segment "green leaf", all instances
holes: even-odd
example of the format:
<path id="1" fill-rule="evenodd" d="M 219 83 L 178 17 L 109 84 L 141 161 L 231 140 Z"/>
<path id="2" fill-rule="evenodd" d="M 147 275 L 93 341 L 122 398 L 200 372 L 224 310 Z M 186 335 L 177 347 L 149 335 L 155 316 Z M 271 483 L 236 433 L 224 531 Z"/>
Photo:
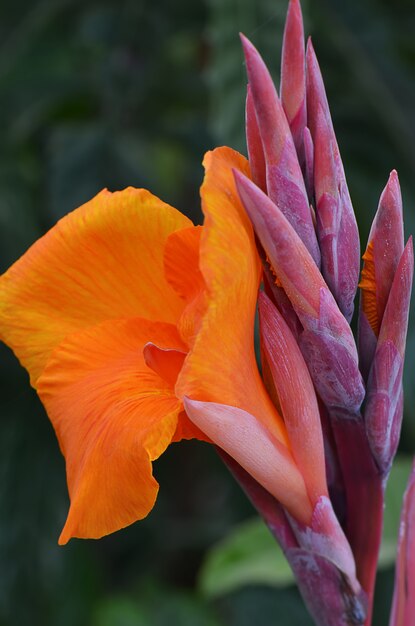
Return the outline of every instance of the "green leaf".
<path id="1" fill-rule="evenodd" d="M 404 494 L 411 467 L 412 460 L 410 456 L 403 455 L 399 455 L 394 462 L 386 489 L 385 500 L 384 523 L 383 536 L 379 559 L 379 568 L 385 568 L 394 564 L 396 556 L 397 543 L 401 508 Z"/>
<path id="2" fill-rule="evenodd" d="M 294 583 L 294 577 L 282 551 L 261 519 L 255 518 L 235 527 L 227 538 L 222 541 L 209 552 L 200 572 L 199 585 L 202 593 L 210 597 L 216 597 L 231 592 L 248 585 L 268 585 L 279 588 Z M 380 553 L 379 568 L 389 568 L 395 561 L 400 514 L 402 500 L 411 466 L 411 458 L 400 454 L 394 462 L 386 491 L 383 540 Z"/>
<path id="3" fill-rule="evenodd" d="M 101 603 L 94 617 L 93 626 L 144 626 L 148 623 L 144 612 L 137 605 L 135 601 L 128 597 L 122 597 L 120 596 L 107 599 Z"/>
<path id="4" fill-rule="evenodd" d="M 200 573 L 199 583 L 202 593 L 211 597 L 218 596 L 235 590 L 246 585 L 269 585 L 277 587 L 286 586 L 294 581 L 293 575 L 283 553 L 262 520 L 256 518 L 246 522 L 234 528 L 229 536 L 210 551 Z"/>

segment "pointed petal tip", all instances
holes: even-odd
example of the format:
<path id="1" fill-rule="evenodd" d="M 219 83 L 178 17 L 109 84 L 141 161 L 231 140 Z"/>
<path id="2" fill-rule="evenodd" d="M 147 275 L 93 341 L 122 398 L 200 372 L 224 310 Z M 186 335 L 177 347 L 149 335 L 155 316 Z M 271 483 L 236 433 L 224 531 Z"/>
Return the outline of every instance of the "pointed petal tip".
<path id="1" fill-rule="evenodd" d="M 241 41 L 241 43 L 244 49 L 244 53 L 247 49 L 248 50 L 255 47 L 253 45 L 243 32 L 239 32 L 239 36 Z"/>
<path id="2" fill-rule="evenodd" d="M 305 94 L 306 90 L 305 67 L 304 30 L 300 4 L 298 0 L 289 3 L 284 31 L 281 63 L 280 98 L 287 117 L 298 153 L 302 156 L 302 130 L 306 122 L 306 99 Z M 303 157 L 299 156 L 301 161 Z"/>
<path id="3" fill-rule="evenodd" d="M 248 78 L 252 77 L 252 71 L 254 71 L 254 68 L 258 68 L 262 67 L 266 69 L 265 64 L 259 52 L 252 42 L 242 33 L 239 34 L 245 58 L 246 65 L 251 69 L 251 76 L 248 70 Z M 259 72 L 259 69 L 255 70 Z"/>
<path id="4" fill-rule="evenodd" d="M 66 546 L 70 539 L 70 537 L 67 537 L 65 533 L 64 535 L 64 530 L 63 530 L 58 540 L 58 545 L 61 546 Z"/>
<path id="5" fill-rule="evenodd" d="M 256 188 L 253 182 L 245 175 L 240 171 L 232 167 L 232 172 L 237 190 L 239 196 L 249 216 L 250 215 L 248 203 L 244 201 L 248 201 L 246 196 L 252 188 Z"/>
<path id="6" fill-rule="evenodd" d="M 303 28 L 303 24 L 301 4 L 299 0 L 290 0 L 287 11 L 287 15 L 286 20 L 285 29 L 287 29 L 289 25 L 295 22 Z"/>
<path id="7" fill-rule="evenodd" d="M 396 170 L 392 170 L 389 176 L 388 180 L 384 189 L 381 196 L 380 202 L 381 206 L 383 204 L 394 206 L 402 213 L 402 201 L 400 185 L 399 178 Z"/>
<path id="8" fill-rule="evenodd" d="M 399 183 L 399 179 L 397 170 L 395 169 L 394 169 L 390 172 L 389 179 L 391 181 L 395 181 Z"/>

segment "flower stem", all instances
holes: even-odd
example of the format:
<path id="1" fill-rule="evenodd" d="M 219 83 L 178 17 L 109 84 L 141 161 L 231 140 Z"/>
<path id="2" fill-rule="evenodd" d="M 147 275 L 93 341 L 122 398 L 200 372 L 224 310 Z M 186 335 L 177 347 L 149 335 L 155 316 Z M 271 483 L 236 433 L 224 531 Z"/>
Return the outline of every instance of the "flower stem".
<path id="1" fill-rule="evenodd" d="M 367 595 L 368 605 L 368 611 L 365 625 L 370 626 L 372 618 L 373 602 L 377 565 L 383 525 L 384 491 L 384 481 L 373 459 L 367 438 L 363 421 L 360 416 L 347 417 L 337 413 L 331 417 L 346 491 L 347 511 L 345 523 L 345 531 L 355 558 L 358 578 Z"/>

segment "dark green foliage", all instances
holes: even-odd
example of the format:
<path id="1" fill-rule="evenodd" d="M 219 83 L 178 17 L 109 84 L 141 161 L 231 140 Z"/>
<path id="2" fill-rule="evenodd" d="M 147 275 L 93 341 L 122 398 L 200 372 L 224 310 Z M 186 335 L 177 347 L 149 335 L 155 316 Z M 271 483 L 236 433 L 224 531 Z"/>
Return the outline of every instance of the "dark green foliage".
<path id="1" fill-rule="evenodd" d="M 199 221 L 198 188 L 202 179 L 201 159 L 204 151 L 216 145 L 228 144 L 244 152 L 243 117 L 246 81 L 237 32 L 242 29 L 264 53 L 276 80 L 286 2 L 281 0 L 208 0 L 204 2 L 151 0 L 5 0 L 0 6 L 0 271 L 4 270 L 60 217 L 105 187 L 115 190 L 129 185 L 144 186 Z M 160 499 L 150 518 L 100 542 L 73 541 L 63 549 L 56 544 L 68 507 L 63 462 L 50 425 L 25 375 L 7 349 L 0 346 L 0 626 L 188 626 L 309 625 L 304 608 L 295 590 L 253 587 L 240 590 L 215 601 L 204 600 L 195 590 L 198 573 L 205 551 L 253 511 L 209 446 L 192 442 L 173 446 L 154 468 L 161 485 Z M 413 184 L 415 161 L 415 13 L 411 0 L 390 3 L 385 0 L 310 0 L 304 3 L 307 30 L 312 33 L 321 63 L 352 195 L 365 241 L 380 192 L 392 167 L 398 168 L 403 186 L 407 232 L 415 232 L 415 194 Z M 415 333 L 412 326 L 408 348 L 406 427 L 402 447 L 412 453 L 415 447 Z M 383 575 L 380 601 L 390 596 L 391 576 Z M 379 625 L 386 611 L 379 605 Z"/>

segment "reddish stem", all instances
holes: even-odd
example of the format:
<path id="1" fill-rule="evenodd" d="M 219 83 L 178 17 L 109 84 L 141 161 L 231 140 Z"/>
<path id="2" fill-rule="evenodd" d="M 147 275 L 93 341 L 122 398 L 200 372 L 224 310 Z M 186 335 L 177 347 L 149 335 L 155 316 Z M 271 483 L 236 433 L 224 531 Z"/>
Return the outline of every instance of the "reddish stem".
<path id="1" fill-rule="evenodd" d="M 368 610 L 365 626 L 371 626 L 374 592 L 379 551 L 381 541 L 383 524 L 384 491 L 382 478 L 371 453 L 362 419 L 356 416 L 353 418 L 335 414 L 332 422 L 346 491 L 347 509 L 346 526 L 345 531 L 355 557 L 357 570 L 357 577 L 366 593 L 368 602 Z"/>
<path id="2" fill-rule="evenodd" d="M 366 596 L 361 590 L 357 594 L 350 586 L 346 576 L 329 560 L 300 545 L 296 537 L 281 505 L 231 458 L 217 447 L 217 452 L 242 487 L 280 545 L 295 575 L 300 592 L 311 615 L 318 626 L 363 626 L 366 610 Z"/>

